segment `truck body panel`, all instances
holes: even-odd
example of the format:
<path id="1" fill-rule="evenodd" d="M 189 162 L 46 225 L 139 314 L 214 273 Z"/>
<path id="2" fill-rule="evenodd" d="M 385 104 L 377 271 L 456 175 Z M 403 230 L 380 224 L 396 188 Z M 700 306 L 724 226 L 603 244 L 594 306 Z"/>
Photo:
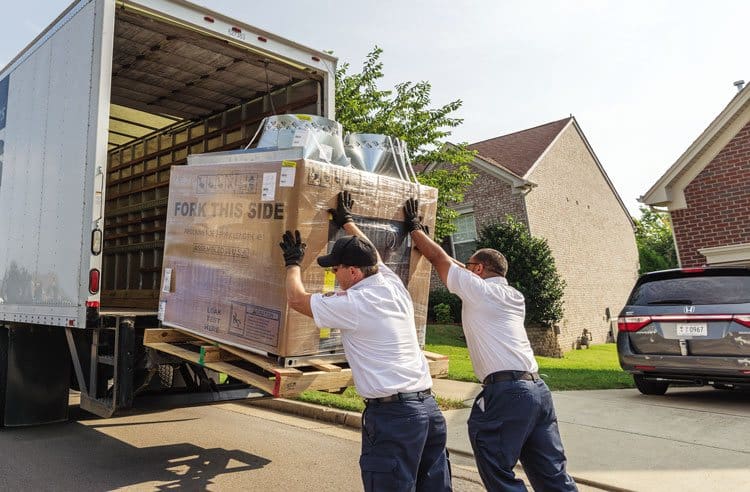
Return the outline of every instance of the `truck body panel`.
<path id="1" fill-rule="evenodd" d="M 83 248 L 84 237 L 89 235 L 92 212 L 91 191 L 97 131 L 91 124 L 91 115 L 98 116 L 96 57 L 101 50 L 101 44 L 96 42 L 98 16 L 95 2 L 82 2 L 50 28 L 50 35 L 41 37 L 0 74 L 0 78 L 9 80 L 5 127 L 0 134 L 4 149 L 0 194 L 0 207 L 4 212 L 0 217 L 0 315 L 6 321 L 78 327 L 85 316 L 86 293 L 82 275 L 88 271 L 90 254 Z"/>
<path id="2" fill-rule="evenodd" d="M 239 148 L 249 143 L 264 117 L 279 112 L 307 112 L 332 117 L 336 59 L 183 0 L 81 0 L 74 3 L 0 72 L 0 88 L 8 81 L 5 127 L 0 129 L 0 247 L 0 321 L 84 328 L 93 308 L 103 313 L 127 310 L 155 314 L 163 245 L 164 213 L 170 166 L 184 164 L 189 153 Z M 89 293 L 90 273 L 99 274 L 101 288 Z"/>

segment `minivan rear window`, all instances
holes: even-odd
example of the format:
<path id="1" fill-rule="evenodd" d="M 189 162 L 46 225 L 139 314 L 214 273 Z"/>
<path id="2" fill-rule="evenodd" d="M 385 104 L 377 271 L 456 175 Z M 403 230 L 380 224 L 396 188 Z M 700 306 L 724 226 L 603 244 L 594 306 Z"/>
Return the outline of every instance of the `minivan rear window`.
<path id="1" fill-rule="evenodd" d="M 636 287 L 628 301 L 628 305 L 693 305 L 750 303 L 750 276 L 720 276 L 697 276 L 663 279 L 647 281 Z"/>

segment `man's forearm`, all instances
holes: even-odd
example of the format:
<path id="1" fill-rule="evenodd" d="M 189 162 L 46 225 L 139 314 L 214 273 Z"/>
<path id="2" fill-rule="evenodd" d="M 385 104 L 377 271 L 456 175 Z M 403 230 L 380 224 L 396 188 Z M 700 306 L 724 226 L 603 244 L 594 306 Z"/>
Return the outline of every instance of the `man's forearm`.
<path id="1" fill-rule="evenodd" d="M 432 263 L 439 259 L 443 255 L 447 256 L 444 250 L 435 242 L 427 236 L 427 234 L 420 230 L 414 230 L 410 234 L 415 246 L 420 252 L 424 256 Z"/>
<path id="2" fill-rule="evenodd" d="M 441 246 L 434 241 L 422 230 L 413 230 L 410 234 L 412 240 L 417 250 L 434 266 L 437 273 L 443 283 L 447 285 L 447 276 L 452 262 L 462 267 L 464 266 L 462 263 L 452 258 L 445 252 Z"/>
<path id="3" fill-rule="evenodd" d="M 364 238 L 366 238 L 366 236 L 358 227 L 354 222 L 349 222 L 345 224 L 342 227 L 347 234 Z"/>
<path id="4" fill-rule="evenodd" d="M 364 239 L 372 244 L 372 242 L 358 227 L 354 222 L 349 222 L 343 225 L 343 229 L 347 234 L 360 237 L 360 238 Z M 377 261 L 382 263 L 382 259 L 379 253 L 375 247 L 377 255 Z"/>
<path id="5" fill-rule="evenodd" d="M 290 307 L 302 314 L 313 317 L 310 300 L 312 296 L 305 289 L 301 277 L 301 270 L 299 266 L 291 266 L 286 268 L 286 278 L 285 282 L 287 301 Z"/>

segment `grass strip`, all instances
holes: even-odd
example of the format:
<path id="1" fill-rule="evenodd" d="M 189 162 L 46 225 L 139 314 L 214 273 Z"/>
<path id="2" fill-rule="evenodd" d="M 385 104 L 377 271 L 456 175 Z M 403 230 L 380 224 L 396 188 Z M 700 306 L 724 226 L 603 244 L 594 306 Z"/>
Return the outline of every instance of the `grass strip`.
<path id="1" fill-rule="evenodd" d="M 632 377 L 620 369 L 615 344 L 598 344 L 586 349 L 568 351 L 563 358 L 536 357 L 540 373 L 551 390 L 584 390 L 630 388 L 634 387 Z M 426 337 L 426 350 L 450 356 L 448 379 L 471 382 L 479 382 L 475 376 L 461 327 L 457 325 L 428 325 Z"/>

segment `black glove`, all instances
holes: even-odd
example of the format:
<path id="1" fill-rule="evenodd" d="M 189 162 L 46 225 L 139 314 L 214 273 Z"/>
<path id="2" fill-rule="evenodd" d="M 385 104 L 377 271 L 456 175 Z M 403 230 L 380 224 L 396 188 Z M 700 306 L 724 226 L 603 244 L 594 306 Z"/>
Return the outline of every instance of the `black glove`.
<path id="1" fill-rule="evenodd" d="M 419 200 L 410 197 L 406 202 L 403 208 L 405 218 L 404 222 L 407 232 L 411 233 L 412 231 L 421 230 L 427 232 L 427 227 L 422 225 L 421 221 L 422 219 L 419 215 Z"/>
<path id="2" fill-rule="evenodd" d="M 337 207 L 336 209 L 329 209 L 328 212 L 331 213 L 333 220 L 339 228 L 343 227 L 346 223 L 353 222 L 352 214 L 351 210 L 354 204 L 351 194 L 349 191 L 344 190 L 338 194 Z"/>
<path id="3" fill-rule="evenodd" d="M 291 231 L 286 231 L 282 238 L 282 242 L 279 243 L 282 250 L 286 266 L 300 266 L 305 253 L 306 244 L 302 243 L 299 230 L 295 230 L 294 236 Z"/>

